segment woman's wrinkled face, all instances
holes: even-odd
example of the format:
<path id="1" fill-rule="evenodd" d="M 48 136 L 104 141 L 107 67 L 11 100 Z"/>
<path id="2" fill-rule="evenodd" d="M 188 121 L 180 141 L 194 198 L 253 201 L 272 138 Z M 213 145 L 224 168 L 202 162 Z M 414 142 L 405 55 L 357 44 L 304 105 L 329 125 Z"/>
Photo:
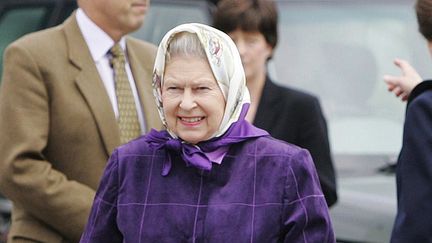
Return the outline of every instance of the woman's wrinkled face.
<path id="1" fill-rule="evenodd" d="M 181 56 L 172 58 L 165 68 L 164 80 L 162 86 L 162 100 L 163 108 L 168 128 L 178 136 L 185 141 L 192 144 L 207 140 L 217 131 L 222 121 L 226 102 L 213 74 L 207 60 L 196 57 L 188 57 Z"/>

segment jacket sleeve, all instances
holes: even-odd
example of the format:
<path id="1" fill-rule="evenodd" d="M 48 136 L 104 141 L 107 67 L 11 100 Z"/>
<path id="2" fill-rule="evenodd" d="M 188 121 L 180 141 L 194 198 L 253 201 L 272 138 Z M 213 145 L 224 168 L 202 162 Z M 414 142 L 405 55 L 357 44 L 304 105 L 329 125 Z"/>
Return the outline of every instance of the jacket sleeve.
<path id="1" fill-rule="evenodd" d="M 287 170 L 287 179 L 285 187 L 285 192 L 283 216 L 283 222 L 284 242 L 314 242 L 331 243 L 335 242 L 335 238 L 327 206 L 323 195 L 320 189 L 318 177 L 310 155 L 306 150 L 302 149 L 299 153 L 295 154 L 290 161 L 290 165 Z"/>
<path id="2" fill-rule="evenodd" d="M 95 192 L 89 187 L 76 181 L 69 180 L 63 173 L 54 168 L 55 161 L 47 161 L 44 152 L 49 138 L 50 114 L 49 107 L 52 100 L 47 91 L 47 85 L 42 78 L 43 74 L 29 51 L 20 45 L 13 44 L 5 51 L 4 69 L 0 94 L 0 133 L 2 137 L 0 141 L 0 188 L 3 194 L 13 201 L 14 205 L 24 209 L 34 217 L 48 225 L 73 242 L 77 242 L 85 225 Z"/>
<path id="3" fill-rule="evenodd" d="M 118 183 L 119 178 L 118 175 L 118 152 L 114 151 L 110 159 L 106 168 L 99 187 L 96 193 L 96 195 L 87 224 L 81 239 L 80 243 L 102 243 L 109 242 L 114 243 L 118 242 L 119 243 L 123 242 L 123 238 L 117 226 L 116 220 L 117 214 Z"/>
<path id="4" fill-rule="evenodd" d="M 308 149 L 313 159 L 319 176 L 321 187 L 326 199 L 326 201 L 329 207 L 336 203 L 337 199 L 337 189 L 335 172 L 332 160 L 327 129 L 327 125 L 318 100 L 314 98 L 303 103 L 305 106 L 302 113 L 303 117 L 301 119 L 302 121 L 300 137 L 298 144 L 301 147 Z"/>
<path id="5" fill-rule="evenodd" d="M 399 156 L 396 172 L 397 183 L 398 205 L 397 215 L 392 234 L 392 242 L 429 242 L 432 236 L 432 221 L 429 219 L 432 214 L 432 189 L 431 185 L 432 181 L 432 100 L 432 90 L 424 92 L 409 103 L 407 110 L 404 127 L 403 142 L 402 149 Z"/>

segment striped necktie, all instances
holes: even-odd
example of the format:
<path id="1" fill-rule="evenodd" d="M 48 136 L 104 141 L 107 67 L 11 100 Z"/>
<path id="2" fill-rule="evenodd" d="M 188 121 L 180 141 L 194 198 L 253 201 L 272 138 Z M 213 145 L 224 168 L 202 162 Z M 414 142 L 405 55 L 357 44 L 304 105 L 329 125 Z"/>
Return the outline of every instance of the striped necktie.
<path id="1" fill-rule="evenodd" d="M 119 115 L 118 122 L 120 131 L 120 135 L 121 143 L 123 144 L 139 136 L 141 131 L 134 99 L 126 71 L 125 66 L 126 61 L 124 52 L 119 43 L 116 43 L 110 50 L 111 55 L 112 53 L 111 64 L 114 71 L 115 89 L 117 100 Z"/>

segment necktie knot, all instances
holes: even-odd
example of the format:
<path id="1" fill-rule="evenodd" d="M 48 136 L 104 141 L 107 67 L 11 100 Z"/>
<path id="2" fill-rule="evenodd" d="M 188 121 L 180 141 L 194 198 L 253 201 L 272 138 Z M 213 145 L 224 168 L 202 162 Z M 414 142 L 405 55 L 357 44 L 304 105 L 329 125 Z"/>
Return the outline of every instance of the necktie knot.
<path id="1" fill-rule="evenodd" d="M 125 61 L 125 54 L 122 48 L 119 43 L 117 43 L 110 49 L 110 53 L 112 54 L 114 60 L 113 61 L 116 59 L 123 62 Z"/>

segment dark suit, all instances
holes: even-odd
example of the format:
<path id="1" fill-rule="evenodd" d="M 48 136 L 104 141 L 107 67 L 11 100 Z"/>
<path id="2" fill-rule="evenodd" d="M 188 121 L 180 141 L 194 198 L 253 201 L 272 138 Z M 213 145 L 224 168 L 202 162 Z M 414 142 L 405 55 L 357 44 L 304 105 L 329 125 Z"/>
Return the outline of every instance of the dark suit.
<path id="1" fill-rule="evenodd" d="M 332 161 L 328 138 L 326 121 L 322 113 L 318 99 L 311 95 L 292 89 L 276 85 L 267 77 L 256 115 L 254 125 L 268 131 L 274 137 L 287 142 L 292 143 L 309 150 L 314 161 L 319 177 L 322 189 L 328 205 L 331 206 L 337 201 L 337 197 L 335 173 Z"/>
<path id="2" fill-rule="evenodd" d="M 397 187 L 398 209 L 391 239 L 391 243 L 432 242 L 432 222 L 431 218 L 432 212 L 432 81 L 424 81 L 414 88 L 409 98 L 404 126 L 403 142 L 396 169 Z"/>
<path id="3" fill-rule="evenodd" d="M 107 161 L 114 148 L 120 145 L 119 130 L 110 100 L 76 21 L 74 14 L 60 26 L 30 34 L 12 43 L 5 52 L 4 69 L 0 94 L 0 189 L 14 204 L 9 242 L 21 242 L 24 238 L 32 241 L 53 243 L 62 242 L 77 242 L 86 223 L 97 187 Z M 160 128 L 161 125 L 152 93 L 151 78 L 156 49 L 153 45 L 128 37 L 126 43 L 130 65 L 145 116 L 147 128 Z"/>

